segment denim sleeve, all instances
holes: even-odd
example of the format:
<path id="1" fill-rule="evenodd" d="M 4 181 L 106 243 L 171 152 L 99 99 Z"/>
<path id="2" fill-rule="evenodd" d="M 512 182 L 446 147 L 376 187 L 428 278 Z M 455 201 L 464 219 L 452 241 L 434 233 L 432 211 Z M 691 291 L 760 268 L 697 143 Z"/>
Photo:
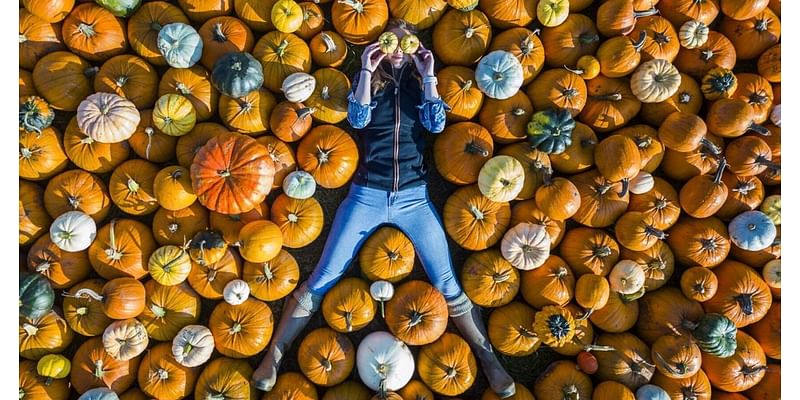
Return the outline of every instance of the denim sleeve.
<path id="1" fill-rule="evenodd" d="M 371 122 L 371 110 L 375 108 L 377 104 L 374 100 L 368 105 L 362 105 L 356 100 L 352 91 L 348 95 L 348 113 L 347 118 L 352 127 L 356 129 L 362 129 Z"/>
<path id="2" fill-rule="evenodd" d="M 419 116 L 422 124 L 430 133 L 438 133 L 442 132 L 445 126 L 446 117 L 445 112 L 451 109 L 441 98 L 431 101 L 424 101 L 422 105 L 417 106 L 419 109 Z"/>

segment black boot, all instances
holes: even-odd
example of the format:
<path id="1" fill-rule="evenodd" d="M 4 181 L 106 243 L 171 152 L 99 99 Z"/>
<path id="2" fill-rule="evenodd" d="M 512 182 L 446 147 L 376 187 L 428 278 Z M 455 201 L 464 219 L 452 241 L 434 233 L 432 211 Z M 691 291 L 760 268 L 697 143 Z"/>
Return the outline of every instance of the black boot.
<path id="1" fill-rule="evenodd" d="M 462 294 L 459 298 L 448 302 L 451 317 L 463 337 L 468 343 L 479 360 L 492 390 L 502 399 L 508 398 L 516 394 L 515 384 L 512 377 L 507 373 L 497 358 L 492 348 L 478 308 L 474 306 L 466 295 Z"/>
<path id="2" fill-rule="evenodd" d="M 322 299 L 308 291 L 304 283 L 286 299 L 279 324 L 274 333 L 267 353 L 252 376 L 253 385 L 259 390 L 269 392 L 273 387 L 276 381 L 280 365 L 283 357 L 299 334 L 306 326 L 319 306 Z"/>

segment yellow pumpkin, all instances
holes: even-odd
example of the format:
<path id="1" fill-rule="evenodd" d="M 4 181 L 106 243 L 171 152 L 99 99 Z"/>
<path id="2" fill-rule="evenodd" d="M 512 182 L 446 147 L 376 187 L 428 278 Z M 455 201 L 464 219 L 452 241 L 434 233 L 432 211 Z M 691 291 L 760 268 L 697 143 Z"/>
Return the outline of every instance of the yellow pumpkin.
<path id="1" fill-rule="evenodd" d="M 148 264 L 148 271 L 150 275 L 155 281 L 164 286 L 172 286 L 177 285 L 186 280 L 191 270 L 191 260 L 185 249 L 172 245 L 168 245 L 156 249 L 150 257 Z"/>
<path id="2" fill-rule="evenodd" d="M 181 95 L 175 94 L 165 94 L 158 99 L 152 113 L 153 124 L 162 132 L 171 136 L 182 136 L 190 132 L 195 125 L 197 117 L 194 107 L 189 99 Z"/>
<path id="3" fill-rule="evenodd" d="M 271 12 L 271 22 L 278 31 L 286 33 L 293 33 L 299 29 L 303 22 L 303 10 L 294 0 L 278 0 L 273 6 Z"/>

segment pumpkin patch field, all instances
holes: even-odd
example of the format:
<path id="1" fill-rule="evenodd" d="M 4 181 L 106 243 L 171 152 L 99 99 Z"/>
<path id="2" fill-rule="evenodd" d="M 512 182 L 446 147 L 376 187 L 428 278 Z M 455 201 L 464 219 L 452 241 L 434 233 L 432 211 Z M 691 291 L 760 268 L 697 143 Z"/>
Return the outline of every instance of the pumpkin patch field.
<path id="1" fill-rule="evenodd" d="M 358 134 L 347 121 L 348 97 L 364 46 L 379 41 L 381 48 L 429 49 L 434 53 L 438 92 L 449 108 L 444 132 L 427 135 L 428 190 L 446 231 L 456 274 L 467 296 L 480 308 L 491 345 L 516 383 L 515 400 L 643 400 L 780 399 L 781 349 L 781 44 L 781 0 L 21 0 L 19 11 L 19 399 L 369 400 L 496 399 L 468 344 L 448 318 L 448 304 L 423 272 L 410 239 L 394 226 L 383 226 L 366 240 L 345 277 L 325 296 L 321 308 L 285 356 L 275 388 L 263 394 L 249 382 L 280 320 L 283 302 L 315 268 L 333 220 L 362 156 Z M 381 36 L 390 19 L 402 19 L 419 32 L 402 38 Z M 370 367 L 379 359 L 393 365 L 387 370 Z"/>

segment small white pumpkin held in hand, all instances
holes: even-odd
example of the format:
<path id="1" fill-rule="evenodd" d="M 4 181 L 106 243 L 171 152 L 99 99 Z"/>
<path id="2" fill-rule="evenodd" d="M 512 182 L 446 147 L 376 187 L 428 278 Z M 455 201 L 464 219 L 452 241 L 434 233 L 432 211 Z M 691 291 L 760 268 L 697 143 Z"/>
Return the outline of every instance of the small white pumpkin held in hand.
<path id="1" fill-rule="evenodd" d="M 96 226 L 94 220 L 83 212 L 77 211 L 69 211 L 57 217 L 50 227 L 50 234 L 51 240 L 59 249 L 70 252 L 77 252 L 85 250 L 90 247 L 96 236 Z"/>
<path id="2" fill-rule="evenodd" d="M 249 285 L 244 281 L 240 279 L 235 279 L 226 284 L 223 290 L 223 297 L 226 302 L 231 305 L 239 305 L 243 303 L 248 299 L 250 292 Z"/>

